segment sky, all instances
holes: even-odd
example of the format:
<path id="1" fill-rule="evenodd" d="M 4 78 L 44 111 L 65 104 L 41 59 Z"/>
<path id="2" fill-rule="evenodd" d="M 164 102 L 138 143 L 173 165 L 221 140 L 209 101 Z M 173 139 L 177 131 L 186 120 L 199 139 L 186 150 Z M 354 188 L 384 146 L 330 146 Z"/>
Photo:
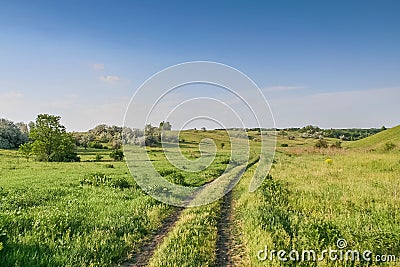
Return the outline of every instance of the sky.
<path id="1" fill-rule="evenodd" d="M 122 125 L 127 107 L 133 95 L 148 78 L 166 68 L 180 63 L 194 61 L 211 61 L 228 65 L 244 73 L 257 84 L 270 105 L 277 128 L 298 127 L 310 124 L 326 128 L 391 127 L 400 124 L 400 32 L 400 1 L 184 1 L 1 1 L 0 6 L 0 117 L 16 121 L 32 122 L 39 113 L 61 115 L 63 124 L 71 131 L 85 131 L 101 123 Z M 211 90 L 197 86 L 188 86 L 172 106 L 177 105 L 185 100 L 199 94 L 199 89 L 205 97 Z M 172 105 L 161 106 L 158 112 L 168 114 Z M 170 121 L 175 129 L 180 122 L 177 116 Z M 226 102 L 235 102 L 227 96 Z M 263 105 L 255 101 L 252 105 Z"/>

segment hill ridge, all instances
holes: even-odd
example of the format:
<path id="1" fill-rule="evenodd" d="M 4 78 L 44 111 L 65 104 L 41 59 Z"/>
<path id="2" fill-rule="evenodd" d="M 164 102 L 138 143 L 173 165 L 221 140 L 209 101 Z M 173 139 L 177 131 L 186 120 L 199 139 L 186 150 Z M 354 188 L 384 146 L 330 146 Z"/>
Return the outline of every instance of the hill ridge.
<path id="1" fill-rule="evenodd" d="M 390 142 L 396 145 L 396 147 L 400 147 L 400 125 L 394 127 L 368 137 L 356 141 L 348 142 L 344 145 L 347 147 L 352 148 L 366 149 L 383 150 L 386 143 Z"/>

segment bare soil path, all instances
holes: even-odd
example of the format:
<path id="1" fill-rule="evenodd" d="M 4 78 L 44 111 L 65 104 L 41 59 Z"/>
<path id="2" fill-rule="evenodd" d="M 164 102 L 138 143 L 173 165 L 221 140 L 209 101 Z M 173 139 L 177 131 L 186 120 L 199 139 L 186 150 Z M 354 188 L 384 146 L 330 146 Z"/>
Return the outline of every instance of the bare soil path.
<path id="1" fill-rule="evenodd" d="M 178 220 L 180 215 L 184 208 L 177 208 L 177 210 L 164 220 L 162 227 L 155 232 L 152 237 L 147 240 L 140 248 L 138 251 L 133 253 L 129 258 L 129 259 L 120 265 L 118 266 L 128 267 L 147 266 L 151 258 L 158 246 L 162 243 L 164 239 L 167 235 L 173 228 Z"/>
<path id="2" fill-rule="evenodd" d="M 221 267 L 228 266 L 233 266 L 231 248 L 232 241 L 231 238 L 231 227 L 232 217 L 231 219 L 232 211 L 231 213 L 232 194 L 230 191 L 223 199 L 221 205 L 221 215 L 217 225 L 218 230 L 217 231 L 218 235 L 216 247 L 216 259 L 215 266 Z"/>

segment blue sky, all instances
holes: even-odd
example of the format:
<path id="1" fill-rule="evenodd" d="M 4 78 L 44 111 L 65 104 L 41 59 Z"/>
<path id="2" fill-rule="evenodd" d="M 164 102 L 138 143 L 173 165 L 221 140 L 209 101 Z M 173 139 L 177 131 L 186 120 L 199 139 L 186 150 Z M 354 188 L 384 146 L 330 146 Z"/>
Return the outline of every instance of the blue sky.
<path id="1" fill-rule="evenodd" d="M 400 74 L 400 2 L 395 1 L 165 1 L 3 1 L 0 5 L 0 116 L 16 121 L 31 121 L 41 112 L 61 115 L 68 130 L 86 130 L 100 123 L 121 125 L 126 106 L 136 89 L 151 75 L 169 66 L 187 61 L 204 60 L 220 62 L 238 69 L 252 78 L 263 91 L 271 106 L 278 127 L 300 126 L 314 124 L 323 127 L 367 127 L 394 126 L 399 124 Z"/>

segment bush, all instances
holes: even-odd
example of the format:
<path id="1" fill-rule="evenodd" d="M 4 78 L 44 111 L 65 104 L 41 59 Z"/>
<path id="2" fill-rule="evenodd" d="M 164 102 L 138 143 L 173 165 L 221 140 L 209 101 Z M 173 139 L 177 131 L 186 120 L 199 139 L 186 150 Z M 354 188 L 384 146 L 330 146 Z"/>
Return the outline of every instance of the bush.
<path id="1" fill-rule="evenodd" d="M 102 159 L 104 157 L 99 154 L 97 154 L 95 158 L 96 163 L 97 162 L 100 162 Z"/>
<path id="2" fill-rule="evenodd" d="M 123 177 L 112 181 L 110 185 L 111 185 L 111 187 L 123 189 L 132 187 L 131 186 L 131 185 L 127 180 L 127 179 Z"/>
<path id="3" fill-rule="evenodd" d="M 387 142 L 386 144 L 385 142 L 384 149 L 386 151 L 390 151 L 396 148 L 396 145 L 395 144 L 391 142 Z"/>
<path id="4" fill-rule="evenodd" d="M 114 159 L 116 161 L 122 161 L 124 157 L 123 151 L 121 150 L 115 150 L 110 153 L 110 157 Z"/>
<path id="5" fill-rule="evenodd" d="M 32 154 L 32 145 L 30 143 L 27 143 L 20 145 L 18 152 L 19 150 L 19 154 L 20 153 L 28 160 Z"/>
<path id="6" fill-rule="evenodd" d="M 175 169 L 171 168 L 166 168 L 158 170 L 158 172 L 161 176 L 166 177 L 164 176 L 170 175 L 176 172 Z"/>
<path id="7" fill-rule="evenodd" d="M 148 146 L 158 146 L 160 143 L 160 137 L 158 136 L 153 135 L 149 135 L 145 137 L 145 145 Z"/>
<path id="8" fill-rule="evenodd" d="M 320 139 L 315 143 L 314 147 L 316 148 L 320 148 L 318 149 L 323 148 L 327 148 L 328 146 L 328 145 L 327 141 L 323 140 L 324 139 Z"/>
<path id="9" fill-rule="evenodd" d="M 109 147 L 105 146 L 99 142 L 90 142 L 89 145 L 90 148 L 101 149 L 109 149 L 107 148 Z"/>
<path id="10" fill-rule="evenodd" d="M 173 183 L 179 185 L 184 185 L 185 183 L 185 181 L 184 176 L 180 173 L 175 172 L 168 176 L 171 178 L 169 180 Z"/>
<path id="11" fill-rule="evenodd" d="M 337 141 L 333 144 L 331 144 L 331 148 L 341 149 L 343 147 L 341 146 L 342 142 L 341 141 Z"/>

